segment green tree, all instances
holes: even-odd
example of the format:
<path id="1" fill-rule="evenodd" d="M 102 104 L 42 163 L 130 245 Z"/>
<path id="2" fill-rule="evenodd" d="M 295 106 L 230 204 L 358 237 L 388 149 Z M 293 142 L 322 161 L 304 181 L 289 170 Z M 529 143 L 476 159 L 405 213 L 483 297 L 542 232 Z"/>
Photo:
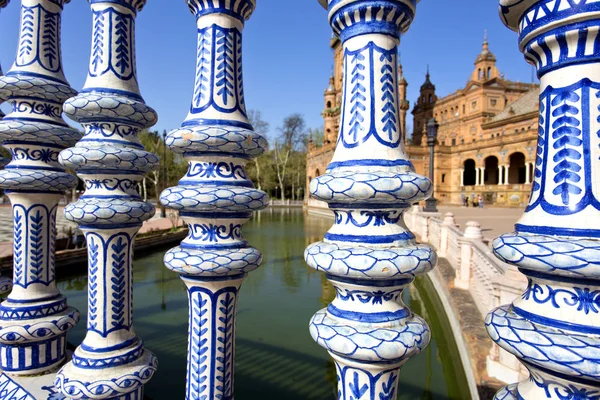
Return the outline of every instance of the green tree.
<path id="1" fill-rule="evenodd" d="M 296 113 L 285 118 L 283 122 L 283 126 L 279 128 L 280 135 L 275 141 L 273 148 L 273 157 L 278 184 L 280 191 L 281 200 L 285 202 L 286 184 L 290 174 L 290 160 L 295 157 L 296 152 L 304 153 L 306 149 L 306 136 L 307 138 L 305 123 L 303 116 Z"/>

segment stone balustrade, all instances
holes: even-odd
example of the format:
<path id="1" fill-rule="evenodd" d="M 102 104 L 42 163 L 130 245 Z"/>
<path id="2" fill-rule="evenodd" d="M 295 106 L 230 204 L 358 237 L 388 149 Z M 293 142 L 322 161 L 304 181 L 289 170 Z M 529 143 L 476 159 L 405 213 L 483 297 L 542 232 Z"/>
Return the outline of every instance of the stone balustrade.
<path id="1" fill-rule="evenodd" d="M 483 319 L 494 308 L 519 296 L 527 285 L 527 281 L 520 275 L 515 267 L 499 260 L 494 256 L 493 251 L 483 237 L 480 224 L 474 221 L 467 222 L 463 232 L 458 226 L 452 213 L 445 214 L 442 219 L 441 215 L 421 212 L 418 206 L 414 206 L 405 218 L 408 227 L 423 240 L 427 239 L 428 243 L 435 249 L 440 257 L 446 258 L 455 272 L 454 287 L 469 291 Z M 524 371 L 516 358 L 494 344 L 487 359 L 487 376 L 508 383 L 524 377 Z M 430 275 L 431 279 L 436 279 L 435 275 Z"/>
<path id="2" fill-rule="evenodd" d="M 336 217 L 324 240 L 306 248 L 306 263 L 325 274 L 338 293 L 332 303 L 314 315 L 309 327 L 314 340 L 329 352 L 336 363 L 340 399 L 390 399 L 397 396 L 399 369 L 430 342 L 429 325 L 402 303 L 402 293 L 418 275 L 432 271 L 439 254 L 447 259 L 454 273 L 453 288 L 469 291 L 495 343 L 487 358 L 487 375 L 510 383 L 522 379 L 525 366 L 531 378 L 501 389 L 495 399 L 590 399 L 599 397 L 599 276 L 600 198 L 596 175 L 599 170 L 600 53 L 597 48 L 600 11 L 597 0 L 500 0 L 502 22 L 519 33 L 520 46 L 528 61 L 536 66 L 541 82 L 539 135 L 530 202 L 514 233 L 495 239 L 492 248 L 483 240 L 479 224 L 469 221 L 462 232 L 452 217 L 406 210 L 432 193 L 431 181 L 416 174 L 404 151 L 398 108 L 397 61 L 400 34 L 407 31 L 415 16 L 418 0 L 319 0 L 329 11 L 329 22 L 343 43 L 345 63 L 344 96 L 338 146 L 326 173 L 312 182 L 310 206 L 323 210 L 324 202 Z M 14 219 L 13 286 L 0 281 L 0 293 L 11 291 L 0 307 L 0 400 L 46 400 L 63 396 L 68 399 L 140 400 L 159 363 L 133 330 L 132 246 L 139 229 L 154 213 L 154 208 L 139 197 L 137 183 L 158 164 L 157 156 L 144 150 L 136 135 L 157 122 L 156 112 L 144 103 L 138 85 L 135 57 L 135 21 L 147 0 L 91 0 L 93 35 L 87 82 L 79 94 L 69 86 L 62 67 L 60 35 L 62 9 L 71 0 L 21 0 L 21 24 L 16 62 L 6 76 L 0 76 L 0 101 L 10 101 L 13 111 L 0 121 L 0 138 L 13 159 L 0 173 L 0 186 L 11 200 Z M 246 114 L 242 74 L 242 30 L 255 9 L 256 0 L 186 0 L 196 19 L 198 42 L 196 83 L 189 113 L 181 128 L 170 132 L 166 143 L 189 162 L 189 169 L 178 185 L 162 192 L 161 203 L 180 212 L 189 227 L 189 236 L 164 256 L 167 267 L 180 274 L 188 290 L 190 317 L 186 399 L 233 399 L 236 306 L 242 280 L 262 263 L 262 254 L 243 239 L 242 228 L 254 212 L 268 206 L 268 195 L 254 188 L 244 169 L 248 160 L 265 152 L 267 140 L 253 131 Z M 78 182 L 67 170 L 75 170 L 86 185 L 86 193 L 64 210 L 68 219 L 79 224 L 87 239 L 89 283 L 86 338 L 70 356 L 67 351 L 67 332 L 79 321 L 79 313 L 57 289 L 55 277 L 56 214 L 59 197 Z M 83 136 L 62 119 L 63 111 L 86 130 Z"/>

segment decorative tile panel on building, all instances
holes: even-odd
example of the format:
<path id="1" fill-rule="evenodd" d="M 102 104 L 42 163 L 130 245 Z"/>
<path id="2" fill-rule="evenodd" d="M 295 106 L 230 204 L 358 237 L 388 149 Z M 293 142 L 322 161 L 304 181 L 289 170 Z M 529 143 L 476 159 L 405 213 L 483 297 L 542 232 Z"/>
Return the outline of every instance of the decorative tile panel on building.
<path id="1" fill-rule="evenodd" d="M 538 85 L 511 81 L 505 78 L 496 65 L 496 58 L 490 50 L 486 33 L 482 50 L 476 58 L 473 70 L 464 88 L 442 98 L 437 98 L 436 89 L 428 70 L 417 101 L 412 110 L 413 120 L 412 134 L 405 137 L 406 150 L 418 174 L 427 175 L 430 155 L 424 138 L 427 120 L 434 118 L 440 123 L 437 144 L 435 148 L 435 191 L 437 199 L 444 204 L 463 204 L 468 197 L 470 203 L 481 195 L 485 203 L 507 206 L 524 206 L 528 202 L 531 189 L 538 125 Z M 322 146 L 310 141 L 307 159 L 307 184 L 313 178 L 322 174 L 333 156 L 339 127 L 342 75 L 341 43 L 335 36 L 330 43 L 334 53 L 333 75 L 325 92 L 324 125 L 324 141 Z M 407 133 L 406 124 L 407 111 L 410 107 L 406 97 L 407 82 L 399 65 L 400 121 L 403 131 Z"/>

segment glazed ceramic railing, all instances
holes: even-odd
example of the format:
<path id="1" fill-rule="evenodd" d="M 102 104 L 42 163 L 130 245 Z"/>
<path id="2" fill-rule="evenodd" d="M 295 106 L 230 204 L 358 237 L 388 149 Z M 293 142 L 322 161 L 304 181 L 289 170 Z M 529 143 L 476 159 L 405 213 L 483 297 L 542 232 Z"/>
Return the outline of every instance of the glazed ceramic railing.
<path id="1" fill-rule="evenodd" d="M 335 154 L 324 175 L 316 178 L 309 184 L 312 198 L 326 202 L 335 215 L 334 224 L 325 235 L 324 241 L 312 244 L 304 251 L 308 266 L 324 272 L 338 294 L 328 307 L 316 313 L 310 323 L 310 332 L 314 340 L 328 351 L 335 363 L 338 379 L 338 398 L 345 400 L 355 399 L 370 400 L 396 398 L 400 369 L 408 359 L 421 351 L 429 343 L 430 331 L 425 321 L 411 312 L 401 299 L 404 289 L 420 274 L 428 272 L 435 264 L 436 256 L 429 246 L 416 244 L 414 235 L 404 226 L 403 215 L 412 204 L 428 197 L 432 190 L 431 181 L 416 174 L 404 150 L 398 107 L 398 49 L 400 33 L 409 29 L 416 12 L 416 0 L 328 0 L 330 26 L 341 39 L 345 66 L 343 87 L 342 120 Z"/>
<path id="2" fill-rule="evenodd" d="M 13 286 L 11 278 L 4 276 L 0 276 L 0 296 L 6 295 L 11 291 Z M 9 0 L 0 0 L 0 10 L 8 5 Z M 4 158 L 0 156 L 0 168 L 5 166 L 8 161 Z M 5 116 L 1 109 L 0 111 L 0 122 L 4 116 Z M 3 75 L 2 68 L 0 64 L 0 79 Z M 4 100 L 0 96 L 0 104 L 2 104 Z M 2 26 L 2 22 L 0 17 L 0 27 Z"/>
<path id="3" fill-rule="evenodd" d="M 452 213 L 446 214 L 443 220 L 436 214 L 422 213 L 417 206 L 413 208 L 406 218 L 407 225 L 410 229 L 422 238 L 426 233 L 428 242 L 437 251 L 439 256 L 445 258 L 454 270 L 456 276 L 452 286 L 469 291 L 483 319 L 490 310 L 502 304 L 502 300 L 511 299 L 518 295 L 520 290 L 526 286 L 526 281 L 519 276 L 514 267 L 500 261 L 493 255 L 492 250 L 482 237 L 480 225 L 475 222 L 468 222 L 464 233 L 458 226 Z M 493 345 L 487 364 L 487 371 L 489 376 L 505 382 L 510 382 L 522 376 L 522 372 L 513 356 Z"/>
<path id="4" fill-rule="evenodd" d="M 486 320 L 486 326 L 491 338 L 501 347 L 517 356 L 530 373 L 530 378 L 509 386 L 497 393 L 496 399 L 591 399 L 600 397 L 600 251 L 600 188 L 599 184 L 600 162 L 599 112 L 600 108 L 600 52 L 598 48 L 600 9 L 596 0 L 565 1 L 545 0 L 500 0 L 500 14 L 505 26 L 518 33 L 519 46 L 527 61 L 536 67 L 540 85 L 538 137 L 533 185 L 528 205 L 522 217 L 515 226 L 515 232 L 502 235 L 493 242 L 494 253 L 502 260 L 517 266 L 530 283 L 523 294 L 490 312 Z"/>

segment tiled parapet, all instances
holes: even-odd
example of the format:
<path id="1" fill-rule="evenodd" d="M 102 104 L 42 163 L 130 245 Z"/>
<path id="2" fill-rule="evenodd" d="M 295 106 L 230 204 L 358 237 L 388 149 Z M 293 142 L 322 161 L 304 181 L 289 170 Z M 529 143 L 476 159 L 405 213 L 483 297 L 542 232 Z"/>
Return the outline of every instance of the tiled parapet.
<path id="1" fill-rule="evenodd" d="M 492 311 L 486 321 L 488 332 L 497 344 L 520 359 L 530 372 L 530 379 L 507 387 L 495 396 L 499 399 L 589 399 L 600 397 L 600 191 L 598 175 L 600 168 L 600 56 L 599 40 L 600 8 L 597 1 L 539 0 L 501 0 L 500 15 L 506 25 L 518 33 L 520 46 L 528 62 L 536 66 L 540 80 L 540 118 L 535 175 L 530 202 L 514 233 L 501 236 L 493 244 L 495 254 L 503 261 L 516 265 L 529 280 L 527 291 L 512 303 Z"/>
<path id="2" fill-rule="evenodd" d="M 416 275 L 428 272 L 436 264 L 436 255 L 429 246 L 417 244 L 414 236 L 404 224 L 403 214 L 413 204 L 431 195 L 432 185 L 428 179 L 415 173 L 406 155 L 399 119 L 397 58 L 400 32 L 406 32 L 415 15 L 416 0 L 330 0 L 328 5 L 330 25 L 343 42 L 344 75 L 341 125 L 335 154 L 324 175 L 313 180 L 310 187 L 312 198 L 326 202 L 335 215 L 335 223 L 325 236 L 324 241 L 309 246 L 305 253 L 306 262 L 312 267 L 325 273 L 338 295 L 329 306 L 316 314 L 310 324 L 310 332 L 317 343 L 329 351 L 336 364 L 339 384 L 338 395 L 339 399 L 391 399 L 397 396 L 398 376 L 402 365 L 426 346 L 430 339 L 430 331 L 425 321 L 412 313 L 402 301 L 403 290 L 413 281 Z"/>
<path id="3" fill-rule="evenodd" d="M 244 97 L 242 71 L 242 32 L 255 7 L 255 0 L 227 1 L 187 0 L 188 6 L 196 18 L 198 37 L 196 76 L 192 102 L 188 116 L 180 128 L 168 133 L 167 143 L 171 150 L 182 155 L 189 162 L 189 169 L 176 187 L 166 189 L 161 196 L 161 202 L 167 207 L 178 211 L 189 227 L 189 234 L 179 247 L 170 250 L 165 257 L 166 267 L 180 274 L 188 289 L 190 313 L 186 399 L 232 399 L 234 387 L 235 317 L 240 285 L 248 273 L 259 267 L 262 257 L 260 251 L 250 246 L 243 238 L 242 228 L 254 212 L 267 207 L 269 199 L 265 193 L 254 188 L 245 171 L 245 165 L 252 158 L 261 155 L 268 146 L 265 138 L 254 132 L 247 118 Z"/>
<path id="4" fill-rule="evenodd" d="M 152 378 L 157 366 L 157 360 L 151 352 L 145 349 L 141 340 L 134 332 L 132 311 L 133 285 L 132 249 L 135 237 L 143 223 L 154 215 L 154 207 L 142 200 L 137 190 L 138 184 L 146 173 L 157 167 L 159 162 L 157 156 L 144 150 L 137 137 L 140 130 L 153 126 L 157 120 L 156 112 L 143 102 L 137 80 L 134 36 L 136 16 L 145 4 L 145 0 L 90 0 L 93 18 L 92 47 L 87 81 L 79 95 L 68 100 L 64 107 L 65 113 L 84 127 L 85 135 L 75 146 L 60 152 L 60 164 L 76 171 L 85 184 L 86 190 L 78 201 L 65 207 L 65 215 L 68 220 L 78 223 L 86 238 L 88 251 L 88 312 L 86 337 L 74 353 L 72 360 L 57 373 L 55 385 L 67 398 L 88 399 L 141 399 L 144 384 Z"/>
<path id="5" fill-rule="evenodd" d="M 66 358 L 66 332 L 79 321 L 79 311 L 67 306 L 67 299 L 58 292 L 55 280 L 55 259 L 56 215 L 58 203 L 64 192 L 76 185 L 76 178 L 66 172 L 57 160 L 60 150 L 75 144 L 81 136 L 76 130 L 69 127 L 62 118 L 62 103 L 77 93 L 68 85 L 62 70 L 60 37 L 62 8 L 65 2 L 53 0 L 22 0 L 21 22 L 16 60 L 7 75 L 0 78 L 0 98 L 10 101 L 13 109 L 0 123 L 0 139 L 12 155 L 12 160 L 0 174 L 0 186 L 11 200 L 14 219 L 14 245 L 13 288 L 7 299 L 0 306 L 0 369 L 10 376 L 42 375 L 54 371 Z"/>

